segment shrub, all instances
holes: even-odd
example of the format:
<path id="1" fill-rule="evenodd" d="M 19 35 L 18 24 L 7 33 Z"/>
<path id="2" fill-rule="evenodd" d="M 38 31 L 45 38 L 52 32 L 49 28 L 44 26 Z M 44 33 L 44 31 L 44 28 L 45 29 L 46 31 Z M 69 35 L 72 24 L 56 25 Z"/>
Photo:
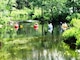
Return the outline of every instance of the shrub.
<path id="1" fill-rule="evenodd" d="M 63 36 L 64 40 L 65 43 L 69 44 L 70 48 L 71 46 L 75 46 L 75 48 L 79 46 L 80 46 L 80 19 L 74 18 L 73 18 L 70 23 L 71 26 L 70 29 L 69 29 L 64 32 L 62 36 Z"/>

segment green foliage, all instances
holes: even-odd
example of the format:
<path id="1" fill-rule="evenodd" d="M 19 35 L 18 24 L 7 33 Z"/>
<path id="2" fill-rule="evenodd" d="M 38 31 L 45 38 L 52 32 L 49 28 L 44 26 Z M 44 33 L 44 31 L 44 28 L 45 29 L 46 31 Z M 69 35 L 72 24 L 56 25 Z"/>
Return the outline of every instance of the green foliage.
<path id="1" fill-rule="evenodd" d="M 68 15 L 66 18 L 66 20 L 71 21 L 71 16 Z"/>
<path id="2" fill-rule="evenodd" d="M 34 13 L 33 11 L 34 16 L 33 14 L 32 19 L 38 18 L 41 17 L 42 13 L 41 8 L 36 7 L 35 9 L 34 7 Z"/>
<path id="3" fill-rule="evenodd" d="M 1 6 L 1 10 L 4 10 L 0 12 L 4 12 L 3 11 L 5 12 L 7 10 L 9 14 L 6 15 L 12 17 L 12 20 L 22 20 L 33 19 L 37 19 L 35 18 L 40 19 L 41 19 L 42 15 L 43 16 L 43 20 L 52 20 L 54 17 L 55 19 L 54 20 L 59 20 L 57 19 L 57 15 L 58 15 L 62 13 L 66 13 L 67 10 L 65 4 L 63 4 L 67 1 L 65 0 L 61 0 L 63 1 L 58 0 L 60 1 L 56 0 L 57 1 L 53 0 L 49 0 L 51 1 L 46 0 L 44 1 L 39 0 L 35 1 L 37 0 L 31 0 L 33 1 L 29 0 L 28 1 L 26 0 L 20 0 L 22 1 L 16 0 L 5 0 L 0 2 L 2 5 Z M 32 17 L 31 14 L 34 14 Z M 2 8 L 3 7 L 5 8 Z M 17 8 L 19 9 L 16 9 Z"/>
<path id="4" fill-rule="evenodd" d="M 12 21 L 13 20 L 25 20 L 29 19 L 29 14 L 33 11 L 27 8 L 20 10 L 18 10 L 16 9 L 11 12 Z"/>
<path id="5" fill-rule="evenodd" d="M 80 19 L 73 18 L 70 24 L 74 26 L 75 28 L 80 29 L 79 25 L 80 27 L 80 25 L 79 21 L 80 23 Z"/>
<path id="6" fill-rule="evenodd" d="M 72 20 L 75 22 L 77 20 L 75 19 L 79 20 L 80 18 L 80 13 L 74 13 L 70 15 L 67 15 L 66 20 L 70 22 Z M 74 20 L 75 20 L 75 21 L 74 21 Z"/>
<path id="7" fill-rule="evenodd" d="M 73 13 L 71 16 L 71 18 L 75 18 L 80 19 L 80 13 Z"/>
<path id="8" fill-rule="evenodd" d="M 73 10 L 72 8 L 73 13 L 76 12 L 80 12 L 80 8 L 79 10 L 80 4 L 80 0 L 67 0 L 66 4 L 67 8 L 71 8 L 72 6 Z"/>
<path id="9" fill-rule="evenodd" d="M 70 37 L 75 36 L 76 32 L 76 28 L 71 28 L 67 30 L 63 33 L 63 37 L 66 39 Z"/>
<path id="10" fill-rule="evenodd" d="M 16 0 L 17 6 L 16 8 L 19 9 L 24 9 L 22 8 L 26 7 L 30 8 L 29 2 L 26 0 Z"/>
<path id="11" fill-rule="evenodd" d="M 71 29 L 66 30 L 63 34 L 63 38 L 64 36 L 65 40 L 71 37 L 75 37 L 77 39 L 76 44 L 77 46 L 80 45 L 80 26 L 79 28 L 80 24 L 80 19 L 76 18 L 73 18 L 70 23 L 70 25 L 73 26 L 69 28 Z"/>
<path id="12" fill-rule="evenodd" d="M 80 39 L 76 41 L 76 45 L 79 46 L 80 46 Z M 80 36 L 79 35 L 79 37 L 80 37 Z"/>

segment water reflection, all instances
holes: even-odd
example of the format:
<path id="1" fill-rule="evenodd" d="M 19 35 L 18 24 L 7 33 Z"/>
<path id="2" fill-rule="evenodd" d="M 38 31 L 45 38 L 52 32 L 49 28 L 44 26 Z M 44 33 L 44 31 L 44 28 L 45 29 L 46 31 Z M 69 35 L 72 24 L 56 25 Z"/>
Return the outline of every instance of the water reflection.
<path id="1" fill-rule="evenodd" d="M 17 41 L 16 39 L 15 42 L 14 42 L 14 39 L 11 43 L 11 44 L 8 49 L 6 46 L 7 50 L 3 49 L 8 53 L 4 54 L 10 56 L 8 58 L 4 58 L 4 57 L 3 55 L 3 59 L 0 59 L 1 60 L 80 60 L 80 56 L 79 58 L 80 54 L 80 53 L 78 53 L 69 49 L 64 43 L 63 45 L 63 41 L 61 39 L 61 35 L 57 36 L 54 36 L 57 35 L 57 32 L 55 32 L 57 29 L 55 29 L 54 33 L 55 35 L 52 37 L 51 35 L 47 36 L 44 36 L 44 39 L 43 37 L 39 37 L 37 38 L 36 36 L 35 40 L 33 37 L 31 41 L 31 36 L 28 42 L 28 38 L 24 39 L 20 39 L 20 37 Z M 13 43 L 16 43 L 14 44 L 16 45 L 12 44 Z M 5 45 L 4 48 L 6 45 L 5 43 Z M 3 52 L 5 53 L 4 50 Z M 9 42 L 8 43 L 9 45 Z M 28 50 L 29 49 L 31 50 Z"/>
<path id="2" fill-rule="evenodd" d="M 46 49 L 42 50 L 33 50 L 27 53 L 26 55 L 26 59 L 21 59 L 24 60 L 76 60 L 76 58 L 74 57 L 69 56 L 65 56 L 62 52 L 55 49 L 53 50 L 54 49 L 50 50 L 52 49 L 48 50 L 50 49 Z"/>
<path id="3" fill-rule="evenodd" d="M 60 39 L 60 38 L 57 37 L 57 40 L 56 37 L 53 38 L 55 38 L 54 41 L 50 40 L 50 38 L 46 38 L 47 40 L 47 41 L 43 39 L 44 40 L 41 42 L 40 42 L 37 40 L 32 42 L 31 40 L 32 44 L 29 45 L 34 45 L 31 47 L 35 46 L 35 47 L 30 50 L 22 49 L 21 49 L 17 51 L 13 51 L 13 53 L 11 49 L 11 53 L 10 50 L 10 48 L 8 52 L 12 54 L 11 55 L 10 57 L 12 57 L 12 59 L 8 59 L 9 60 L 80 60 L 79 56 L 80 56 L 79 54 L 80 54 L 80 53 L 76 53 L 78 52 L 71 50 L 64 44 L 63 43 Z M 43 41 L 43 45 L 45 46 L 43 46 L 40 44 L 42 44 Z M 39 45 L 41 45 L 41 46 L 36 46 Z M 26 47 L 28 45 L 27 43 Z M 37 42 L 36 43 L 36 41 L 37 41 Z M 29 43 L 30 43 L 30 42 L 29 41 Z M 34 44 L 34 42 L 35 42 L 35 43 Z M 38 43 L 39 44 L 37 44 L 37 43 Z M 20 45 L 19 44 L 19 46 L 20 46 Z M 46 47 L 46 45 L 47 45 L 47 46 Z M 50 46 L 51 46 L 51 47 L 50 48 Z M 14 52 L 15 52 L 15 53 L 14 54 Z M 6 60 L 7 60 L 7 59 L 6 59 Z"/>
<path id="4" fill-rule="evenodd" d="M 65 49 L 66 48 L 66 46 L 64 47 L 62 43 L 58 43 L 57 41 L 53 43 L 52 48 L 34 48 L 31 50 L 22 49 L 17 51 L 15 50 L 14 52 L 13 50 L 6 51 L 9 53 L 5 55 L 8 55 L 9 57 L 8 58 L 4 58 L 4 56 L 3 56 L 3 59 L 0 59 L 0 60 L 80 60 L 80 57 L 79 56 L 80 56 L 80 53 L 78 53 L 78 56 L 77 54 L 76 51 L 73 51 L 69 49 Z M 58 43 L 58 44 L 57 43 Z M 39 46 L 38 47 L 39 47 Z M 5 53 L 5 52 L 4 52 Z M 0 58 L 1 58 L 1 57 Z"/>

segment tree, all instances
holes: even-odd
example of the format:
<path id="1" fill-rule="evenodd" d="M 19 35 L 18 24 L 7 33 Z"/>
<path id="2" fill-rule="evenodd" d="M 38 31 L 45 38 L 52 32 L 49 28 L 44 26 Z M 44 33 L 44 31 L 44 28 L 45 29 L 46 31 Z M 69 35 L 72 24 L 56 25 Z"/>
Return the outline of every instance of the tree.
<path id="1" fill-rule="evenodd" d="M 17 6 L 16 8 L 19 9 L 24 9 L 22 8 L 26 7 L 30 8 L 29 2 L 26 0 L 16 0 Z"/>
<path id="2" fill-rule="evenodd" d="M 80 8 L 79 10 L 80 6 L 80 0 L 67 0 L 66 5 L 68 9 L 69 7 L 70 13 L 72 9 L 72 13 L 79 12 L 80 12 Z"/>

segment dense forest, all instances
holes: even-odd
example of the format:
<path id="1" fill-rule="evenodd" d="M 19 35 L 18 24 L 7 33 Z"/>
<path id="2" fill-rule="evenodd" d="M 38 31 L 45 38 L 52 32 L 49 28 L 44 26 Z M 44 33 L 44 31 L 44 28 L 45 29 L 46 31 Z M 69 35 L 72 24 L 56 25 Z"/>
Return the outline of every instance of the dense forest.
<path id="1" fill-rule="evenodd" d="M 75 13 L 79 13 L 80 11 L 80 4 L 79 0 L 61 0 L 63 1 L 58 0 L 54 1 L 56 0 L 49 0 L 51 1 L 45 0 L 47 1 L 43 0 L 41 1 L 39 0 L 35 1 L 37 0 L 30 1 L 32 0 L 20 0 L 22 1 L 16 0 L 3 0 L 5 1 L 1 1 L 0 4 L 1 17 L 4 17 L 8 19 L 9 21 L 9 18 L 12 18 L 12 20 L 24 20 L 31 19 L 35 19 L 42 20 L 40 19 L 45 20 L 54 20 L 54 22 L 59 21 L 67 20 L 66 19 L 67 16 L 72 14 Z"/>

